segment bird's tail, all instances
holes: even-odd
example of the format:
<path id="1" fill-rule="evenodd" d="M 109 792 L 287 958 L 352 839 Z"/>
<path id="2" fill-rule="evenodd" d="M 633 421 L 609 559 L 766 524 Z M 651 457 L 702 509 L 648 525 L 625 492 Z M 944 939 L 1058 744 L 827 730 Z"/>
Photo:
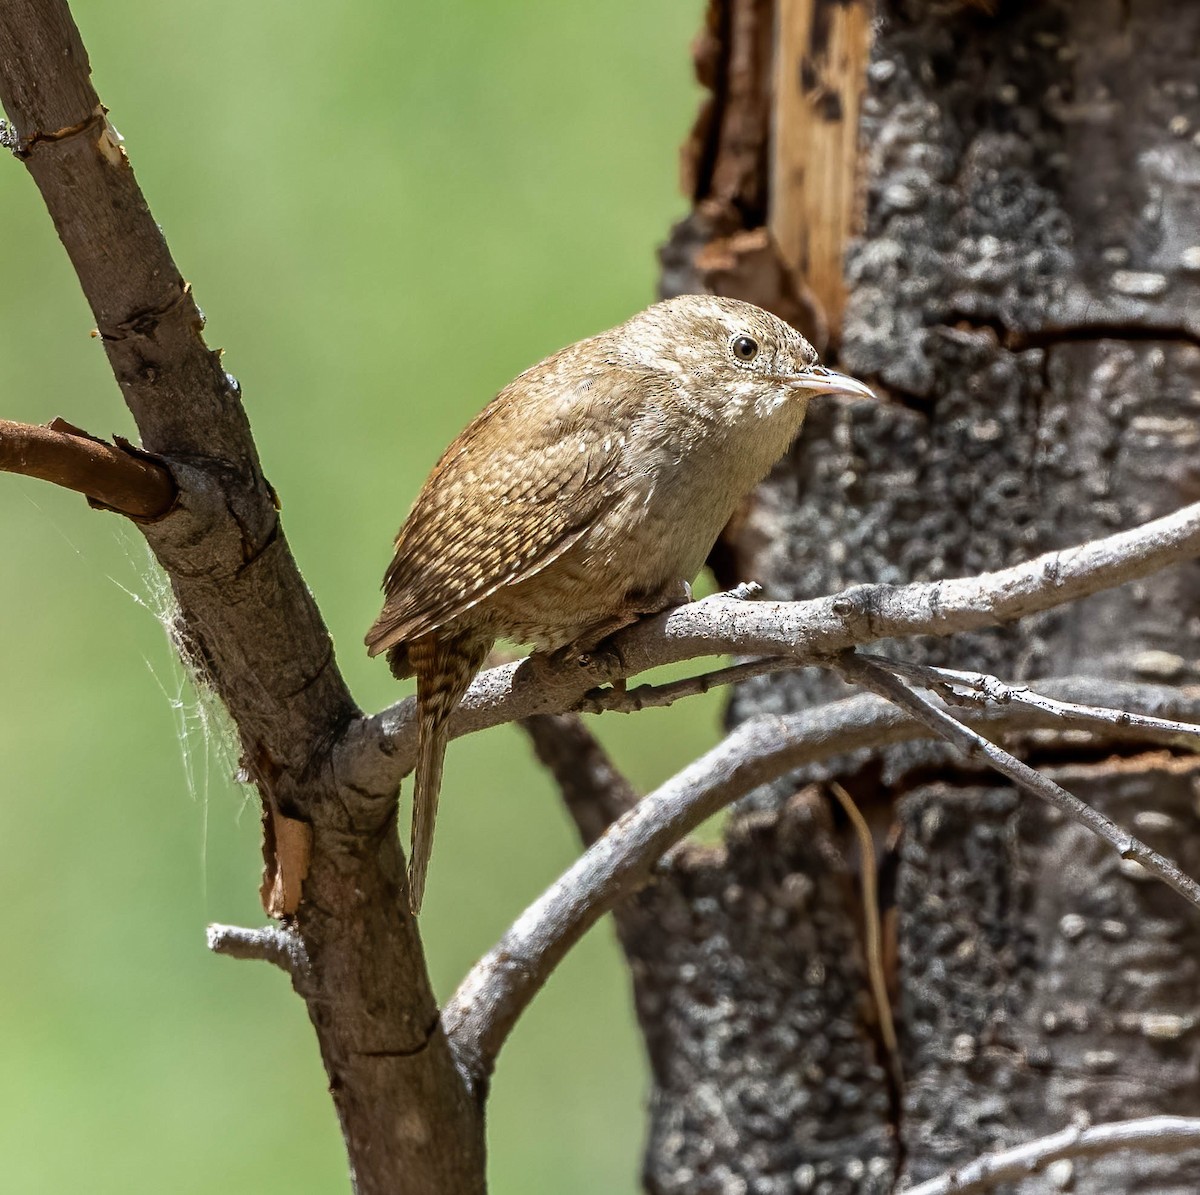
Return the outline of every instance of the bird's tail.
<path id="1" fill-rule="evenodd" d="M 443 637 L 433 633 L 409 644 L 409 660 L 418 677 L 418 743 L 409 867 L 410 906 L 414 914 L 420 912 L 432 848 L 450 717 L 490 650 L 491 642 L 464 635 Z"/>

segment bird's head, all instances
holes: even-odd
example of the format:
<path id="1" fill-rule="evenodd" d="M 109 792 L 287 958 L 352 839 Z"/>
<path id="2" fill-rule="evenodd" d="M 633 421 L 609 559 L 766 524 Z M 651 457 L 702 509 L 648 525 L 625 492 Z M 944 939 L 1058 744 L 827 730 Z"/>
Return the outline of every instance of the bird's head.
<path id="1" fill-rule="evenodd" d="M 798 424 L 808 398 L 824 393 L 863 398 L 873 397 L 869 388 L 856 379 L 821 366 L 815 349 L 799 332 L 772 314 L 747 302 L 710 295 L 684 295 L 652 305 L 617 329 L 622 352 L 632 364 L 668 374 L 685 395 L 734 417 L 751 413 L 763 419 L 787 408 Z"/>

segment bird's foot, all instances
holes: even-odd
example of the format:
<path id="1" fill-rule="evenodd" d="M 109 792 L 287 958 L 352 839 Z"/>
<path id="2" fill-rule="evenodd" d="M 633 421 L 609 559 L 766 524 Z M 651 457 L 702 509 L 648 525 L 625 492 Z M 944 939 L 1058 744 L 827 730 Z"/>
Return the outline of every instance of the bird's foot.
<path id="1" fill-rule="evenodd" d="M 742 601 L 757 600 L 764 592 L 762 585 L 755 581 L 745 581 L 739 583 L 731 589 L 710 596 Z"/>
<path id="2" fill-rule="evenodd" d="M 691 586 L 687 582 L 680 581 L 671 583 L 652 593 L 631 596 L 626 607 L 617 614 L 589 628 L 570 642 L 550 652 L 549 661 L 559 667 L 571 663 L 586 668 L 598 667 L 608 673 L 628 671 L 628 665 L 613 639 L 618 633 L 642 619 L 655 616 L 693 601 Z M 624 688 L 625 682 L 623 677 L 611 682 L 614 687 Z"/>
<path id="3" fill-rule="evenodd" d="M 691 603 L 694 599 L 691 584 L 683 580 L 666 585 L 656 593 L 637 603 L 639 615 L 647 616 L 656 614 Z"/>
<path id="4" fill-rule="evenodd" d="M 625 660 L 611 638 L 617 631 L 630 624 L 634 618 L 619 623 L 598 636 L 590 631 L 587 636 L 567 644 L 550 653 L 549 660 L 554 667 L 575 666 L 588 669 L 598 667 L 605 672 L 622 671 L 626 668 Z"/>

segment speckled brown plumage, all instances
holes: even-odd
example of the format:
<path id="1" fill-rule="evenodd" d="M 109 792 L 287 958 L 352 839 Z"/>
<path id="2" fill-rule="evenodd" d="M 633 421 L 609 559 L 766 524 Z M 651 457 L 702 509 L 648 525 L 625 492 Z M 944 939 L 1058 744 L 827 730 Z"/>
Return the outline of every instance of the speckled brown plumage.
<path id="1" fill-rule="evenodd" d="M 365 640 L 371 656 L 387 651 L 395 675 L 418 677 L 419 737 L 409 891 L 414 910 L 421 904 L 450 715 L 498 637 L 548 650 L 605 635 L 636 616 L 679 602 L 738 501 L 763 477 L 800 428 L 808 396 L 822 392 L 866 393 L 860 383 L 820 368 L 813 348 L 791 327 L 750 304 L 708 296 L 685 296 L 654 305 L 624 324 L 564 349 L 518 376 L 483 410 L 447 449 L 426 482 L 396 540 L 395 555 L 384 581 L 386 604 Z"/>

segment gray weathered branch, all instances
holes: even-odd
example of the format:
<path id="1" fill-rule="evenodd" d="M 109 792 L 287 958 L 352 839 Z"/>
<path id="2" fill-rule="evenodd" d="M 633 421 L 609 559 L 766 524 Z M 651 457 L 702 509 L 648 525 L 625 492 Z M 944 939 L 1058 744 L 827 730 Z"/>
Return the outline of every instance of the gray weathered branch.
<path id="1" fill-rule="evenodd" d="M 1126 1149 L 1165 1154 L 1200 1148 L 1200 1119 L 1171 1116 L 1155 1116 L 1084 1127 L 1072 1127 L 1013 1148 L 986 1155 L 945 1175 L 909 1188 L 906 1195 L 976 1195 L 1006 1182 L 1015 1182 L 1035 1176 L 1057 1161 L 1075 1158 L 1096 1157 Z"/>
<path id="2" fill-rule="evenodd" d="M 714 654 L 786 656 L 798 663 L 822 664 L 841 651 L 887 638 L 921 635 L 943 636 L 1018 619 L 1151 574 L 1173 564 L 1200 556 L 1200 504 L 1193 504 L 1141 526 L 981 576 L 901 586 L 864 585 L 827 597 L 800 602 L 748 601 L 719 594 L 637 624 L 615 636 L 611 653 L 593 655 L 584 664 L 550 662 L 536 658 L 485 671 L 473 684 L 452 724 L 452 734 L 458 736 L 536 714 L 559 713 L 588 704 L 591 689 L 659 666 Z M 397 785 L 414 764 L 416 739 L 415 702 L 410 699 L 351 726 L 338 751 L 339 772 L 357 784 L 379 789 Z"/>
<path id="3" fill-rule="evenodd" d="M 207 930 L 207 945 L 212 952 L 232 958 L 270 962 L 295 978 L 305 977 L 309 964 L 302 940 L 289 930 L 274 926 L 253 929 L 212 923 Z"/>
<path id="4" fill-rule="evenodd" d="M 875 747 L 927 736 L 931 728 L 883 699 L 860 696 L 782 717 L 762 717 L 745 722 L 717 745 L 625 813 L 549 888 L 530 905 L 498 943 L 472 969 L 443 1010 L 443 1021 L 464 1068 L 481 1080 L 490 1073 L 498 1053 L 522 1012 L 575 942 L 624 895 L 649 875 L 659 859 L 697 825 L 752 789 L 806 763 L 867 747 Z M 1039 687 L 1063 698 L 1095 703 L 1102 693 L 1128 707 L 1200 717 L 1200 702 L 1169 689 L 1170 706 L 1164 706 L 1164 691 L 1157 687 L 1089 680 L 1046 681 Z M 964 721 L 992 732 L 1057 726 L 1058 717 L 1036 708 L 998 707 L 963 711 Z M 1138 739 L 1136 727 L 1112 727 L 1113 738 Z"/>
<path id="5" fill-rule="evenodd" d="M 837 663 L 838 670 L 847 678 L 889 699 L 931 729 L 934 733 L 959 747 L 969 757 L 979 757 L 1020 787 L 1054 806 L 1107 843 L 1125 860 L 1132 860 L 1173 888 L 1194 906 L 1200 909 L 1200 883 L 1184 873 L 1176 864 L 1148 846 L 1101 813 L 946 712 L 919 695 L 884 667 L 863 655 L 848 653 Z M 1057 715 L 1043 710 L 1050 718 Z"/>
<path id="6" fill-rule="evenodd" d="M 1043 711 L 1056 717 L 1060 728 L 1103 732 L 1112 728 L 1132 728 L 1143 741 L 1194 750 L 1200 739 L 1200 726 L 1127 710 L 1056 700 L 1038 693 L 1026 685 L 1011 685 L 990 674 L 916 664 L 860 653 L 860 657 L 935 692 L 951 706 L 971 703 L 1019 706 Z"/>
<path id="7" fill-rule="evenodd" d="M 608 687 L 585 694 L 576 707 L 579 713 L 636 712 L 650 708 L 665 708 L 687 697 L 702 695 L 722 686 L 738 684 L 751 679 L 794 669 L 803 665 L 795 659 L 787 657 L 769 657 L 743 661 L 675 681 L 640 685 L 631 689 Z"/>

